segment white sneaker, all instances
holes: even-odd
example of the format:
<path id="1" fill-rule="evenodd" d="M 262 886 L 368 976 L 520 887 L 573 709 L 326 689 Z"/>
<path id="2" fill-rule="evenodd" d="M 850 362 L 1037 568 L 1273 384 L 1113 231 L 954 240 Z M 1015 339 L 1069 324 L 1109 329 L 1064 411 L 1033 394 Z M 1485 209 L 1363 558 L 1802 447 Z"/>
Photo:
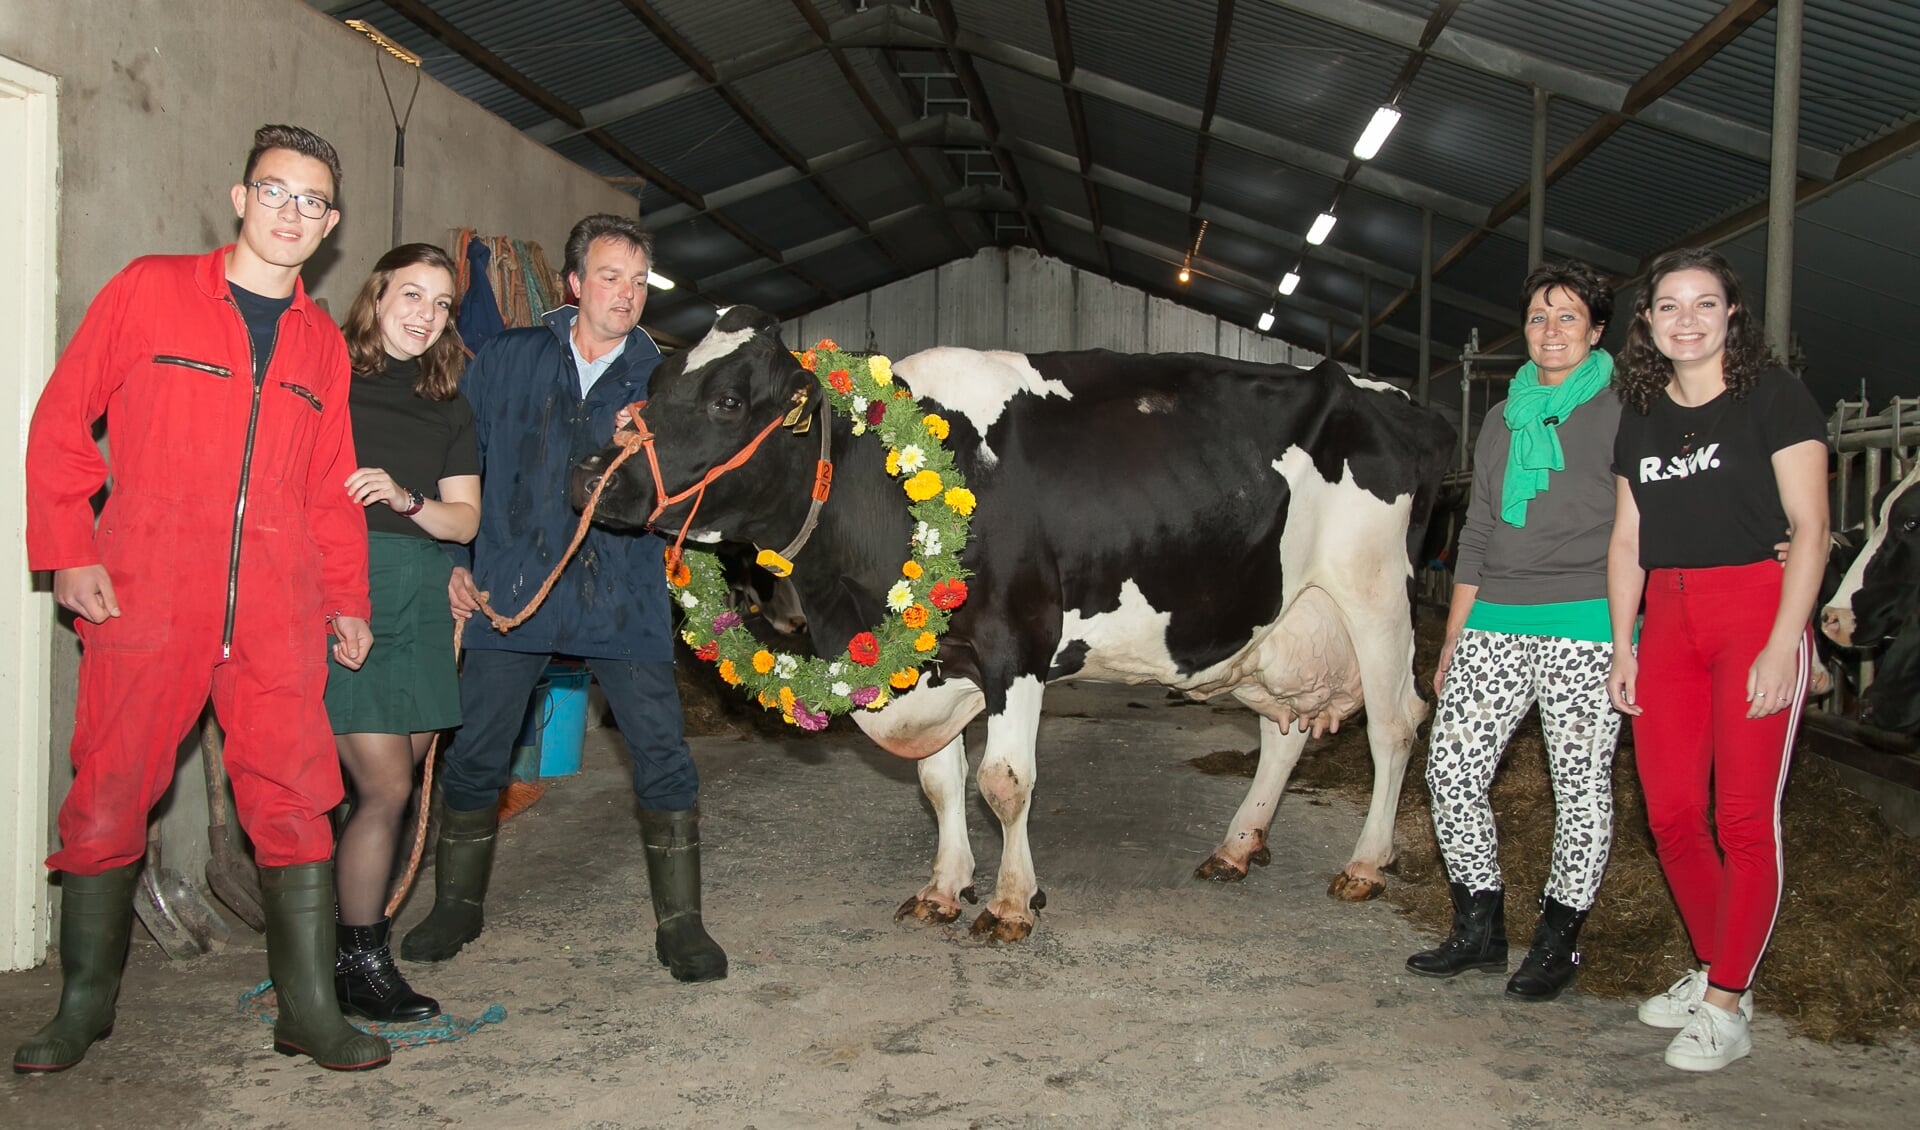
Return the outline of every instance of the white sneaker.
<path id="1" fill-rule="evenodd" d="M 1665 1053 L 1665 1061 L 1669 1066 L 1683 1070 L 1701 1072 L 1717 1070 L 1751 1053 L 1749 1020 L 1737 1011 L 1729 1011 L 1703 1001 L 1696 1005 L 1688 1023 L 1671 1041 Z"/>
<path id="2" fill-rule="evenodd" d="M 1665 991 L 1642 1002 L 1638 1009 L 1638 1019 L 1649 1026 L 1665 1029 L 1680 1029 L 1685 1027 L 1692 1018 L 1695 1007 L 1703 1001 L 1708 985 L 1708 970 L 1696 969 L 1684 975 Z M 1753 993 L 1749 990 L 1740 997 L 1738 1010 L 1743 1018 L 1750 1021 L 1753 1013 Z"/>

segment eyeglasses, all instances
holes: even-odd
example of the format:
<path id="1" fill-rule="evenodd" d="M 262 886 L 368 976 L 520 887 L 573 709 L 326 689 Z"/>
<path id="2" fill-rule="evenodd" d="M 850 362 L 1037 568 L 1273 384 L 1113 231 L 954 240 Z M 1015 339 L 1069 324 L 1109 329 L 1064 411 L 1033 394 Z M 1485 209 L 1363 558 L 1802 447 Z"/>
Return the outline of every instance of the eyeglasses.
<path id="1" fill-rule="evenodd" d="M 284 208 L 290 200 L 294 203 L 299 215 L 308 219 L 322 219 L 334 206 L 323 197 L 292 193 L 285 187 L 270 181 L 249 182 L 247 186 L 253 190 L 256 198 L 263 207 L 276 212 Z"/>

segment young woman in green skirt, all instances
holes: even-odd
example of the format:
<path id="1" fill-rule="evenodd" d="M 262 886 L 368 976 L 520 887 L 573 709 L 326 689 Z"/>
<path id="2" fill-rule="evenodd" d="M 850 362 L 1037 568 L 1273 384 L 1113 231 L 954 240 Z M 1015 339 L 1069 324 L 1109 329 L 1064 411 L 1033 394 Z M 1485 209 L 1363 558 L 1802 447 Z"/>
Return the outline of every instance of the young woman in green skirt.
<path id="1" fill-rule="evenodd" d="M 391 954 L 385 904 L 414 773 L 435 732 L 461 724 L 447 585 L 452 567 L 439 542 L 470 542 L 478 528 L 481 496 L 478 458 L 471 411 L 458 389 L 465 354 L 451 321 L 456 298 L 454 263 L 440 247 L 413 242 L 394 248 L 379 260 L 349 309 L 345 329 L 353 370 L 349 403 L 359 467 L 344 484 L 367 515 L 373 628 L 377 643 L 357 672 L 333 663 L 325 696 L 337 747 L 353 788 L 353 810 L 340 832 L 335 861 L 340 917 L 336 988 L 343 1011 L 379 1021 L 419 1021 L 439 1015 L 439 1003 L 413 991 L 398 971 Z"/>

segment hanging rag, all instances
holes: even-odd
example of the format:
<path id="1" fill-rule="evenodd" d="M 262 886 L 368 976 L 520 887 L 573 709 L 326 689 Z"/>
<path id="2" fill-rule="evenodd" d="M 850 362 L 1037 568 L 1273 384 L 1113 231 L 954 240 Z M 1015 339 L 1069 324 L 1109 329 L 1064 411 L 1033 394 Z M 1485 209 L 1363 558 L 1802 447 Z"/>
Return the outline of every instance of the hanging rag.
<path id="1" fill-rule="evenodd" d="M 476 351 L 489 340 L 506 329 L 489 278 L 490 251 L 486 239 L 474 238 L 467 243 L 465 255 L 461 261 L 467 264 L 469 278 L 459 306 L 457 325 L 462 340 L 468 348 Z"/>

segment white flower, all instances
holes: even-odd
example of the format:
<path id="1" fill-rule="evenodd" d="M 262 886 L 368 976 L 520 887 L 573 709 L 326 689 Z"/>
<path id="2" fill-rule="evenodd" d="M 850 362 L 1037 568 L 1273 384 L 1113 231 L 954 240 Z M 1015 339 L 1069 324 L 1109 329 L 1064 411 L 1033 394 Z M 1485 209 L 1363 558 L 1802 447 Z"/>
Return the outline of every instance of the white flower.
<path id="1" fill-rule="evenodd" d="M 827 672 L 830 677 L 836 677 L 843 673 L 844 668 L 844 664 L 837 661 L 828 665 Z"/>
<path id="2" fill-rule="evenodd" d="M 921 470 L 926 464 L 926 454 L 919 446 L 910 444 L 901 449 L 899 464 L 903 473 L 912 473 Z"/>
<path id="3" fill-rule="evenodd" d="M 903 579 L 894 583 L 888 591 L 887 598 L 887 603 L 890 609 L 896 612 L 900 612 L 911 606 L 913 602 L 913 598 L 909 582 Z"/>
<path id="4" fill-rule="evenodd" d="M 863 396 L 856 395 L 852 399 L 852 409 L 855 414 L 864 417 L 869 401 Z"/>
<path id="5" fill-rule="evenodd" d="M 680 601 L 685 608 L 691 609 L 697 606 L 699 602 L 697 598 L 689 591 L 683 591 L 680 595 Z"/>
<path id="6" fill-rule="evenodd" d="M 798 659 L 790 654 L 781 654 L 776 659 L 774 673 L 778 678 L 785 679 L 791 678 L 798 671 L 799 665 Z"/>
<path id="7" fill-rule="evenodd" d="M 925 555 L 930 558 L 939 556 L 942 551 L 942 539 L 940 531 L 936 528 L 929 527 L 921 540 L 921 544 Z"/>
<path id="8" fill-rule="evenodd" d="M 844 681 L 835 681 L 829 688 L 832 695 L 844 698 L 850 695 L 852 687 Z"/>

